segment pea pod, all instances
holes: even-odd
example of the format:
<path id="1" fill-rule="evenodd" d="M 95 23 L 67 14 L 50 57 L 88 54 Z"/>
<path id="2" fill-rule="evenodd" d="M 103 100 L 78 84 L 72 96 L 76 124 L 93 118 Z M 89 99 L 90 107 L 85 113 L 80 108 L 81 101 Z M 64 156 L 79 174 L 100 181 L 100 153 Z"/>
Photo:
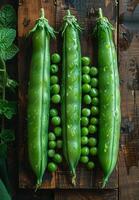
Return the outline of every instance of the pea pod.
<path id="1" fill-rule="evenodd" d="M 77 22 L 77 19 L 72 15 L 71 14 L 69 10 L 68 9 L 67 14 L 64 18 L 64 23 L 62 28 L 63 44 L 63 55 L 62 62 L 63 60 L 62 71 L 62 117 L 63 139 L 63 149 L 66 161 L 67 161 L 70 170 L 72 174 L 72 183 L 75 184 L 76 174 L 76 167 L 78 163 L 80 157 L 81 151 L 81 130 L 80 126 L 81 110 L 81 53 L 79 37 L 78 33 L 80 30 L 80 28 Z"/>
<path id="2" fill-rule="evenodd" d="M 30 32 L 32 35 L 32 39 L 33 49 L 31 61 L 30 72 L 28 92 L 28 108 L 27 106 L 28 121 L 27 125 L 28 131 L 28 147 L 29 161 L 32 169 L 37 178 L 37 188 L 42 182 L 42 178 L 47 165 L 47 155 L 48 133 L 49 114 L 50 100 L 50 36 L 54 37 L 54 31 L 52 27 L 48 24 L 48 20 L 44 16 L 44 11 L 45 10 L 41 9 L 41 17 L 37 20 L 34 28 Z"/>
<path id="3" fill-rule="evenodd" d="M 121 115 L 120 110 L 120 98 L 119 83 L 119 79 L 117 61 L 117 56 L 113 40 L 112 33 L 113 28 L 106 17 L 103 17 L 101 8 L 99 10 L 99 17 L 97 20 L 96 26 L 94 31 L 97 38 L 98 46 L 98 65 L 99 73 L 98 77 L 99 79 L 99 105 L 99 134 L 98 155 L 99 159 L 104 175 L 103 183 L 103 187 L 104 187 L 113 171 L 117 161 L 119 144 L 120 130 Z"/>

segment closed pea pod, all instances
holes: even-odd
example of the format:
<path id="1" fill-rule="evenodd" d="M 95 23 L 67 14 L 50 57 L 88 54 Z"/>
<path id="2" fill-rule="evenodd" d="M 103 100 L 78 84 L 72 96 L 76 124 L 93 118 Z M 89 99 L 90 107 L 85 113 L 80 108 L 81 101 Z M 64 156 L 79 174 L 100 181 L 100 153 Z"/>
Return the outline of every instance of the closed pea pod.
<path id="1" fill-rule="evenodd" d="M 50 46 L 50 36 L 54 37 L 54 30 L 50 26 L 47 19 L 45 19 L 44 15 L 44 11 L 45 10 L 41 9 L 41 17 L 37 20 L 34 28 L 30 32 L 32 35 L 33 52 L 32 53 L 30 72 L 28 92 L 28 108 L 27 106 L 28 121 L 27 125 L 28 131 L 28 147 L 29 161 L 32 169 L 37 178 L 37 188 L 42 182 L 42 178 L 47 165 L 47 156 L 48 134 L 49 113 L 50 99 L 50 54 L 49 50 Z"/>
<path id="2" fill-rule="evenodd" d="M 63 59 L 62 72 L 62 102 L 61 100 L 62 106 L 62 116 L 63 138 L 63 148 L 64 154 L 70 170 L 72 174 L 72 183 L 75 184 L 76 172 L 75 170 L 79 160 L 81 152 L 81 129 L 80 125 L 81 111 L 81 54 L 79 37 L 78 32 L 80 29 L 79 24 L 78 26 L 77 19 L 72 15 L 71 15 L 69 9 L 67 14 L 64 18 L 64 23 L 62 31 L 63 39 L 63 56 L 62 61 Z"/>
<path id="3" fill-rule="evenodd" d="M 120 107 L 120 100 L 119 83 L 119 79 L 117 61 L 117 57 L 113 41 L 112 34 L 112 26 L 109 22 L 107 18 L 103 17 L 101 8 L 99 11 L 99 17 L 95 29 L 95 33 L 97 38 L 98 44 L 98 62 L 99 76 L 98 74 L 99 82 L 99 120 L 99 134 L 98 155 L 99 159 L 104 175 L 103 184 L 103 188 L 108 180 L 116 164 L 118 152 L 119 145 L 120 127 L 121 118 Z"/>

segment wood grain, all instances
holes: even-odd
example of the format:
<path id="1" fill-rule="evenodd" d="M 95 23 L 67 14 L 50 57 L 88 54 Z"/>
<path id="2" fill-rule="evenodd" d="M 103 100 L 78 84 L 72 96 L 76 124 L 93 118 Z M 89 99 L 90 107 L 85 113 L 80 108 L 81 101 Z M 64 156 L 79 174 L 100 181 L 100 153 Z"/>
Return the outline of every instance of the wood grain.
<path id="1" fill-rule="evenodd" d="M 70 1 L 63 0 L 53 1 L 41 1 L 37 0 L 35 1 L 31 0 L 29 1 L 25 0 L 19 2 L 18 17 L 18 26 L 19 44 L 19 48 L 23 50 L 20 51 L 18 60 L 19 66 L 19 70 L 18 70 L 20 86 L 19 87 L 19 139 L 19 147 L 20 151 L 19 158 L 19 188 L 34 188 L 34 184 L 35 178 L 30 170 L 29 165 L 27 158 L 26 135 L 27 137 L 26 122 L 26 111 L 28 79 L 29 64 L 31 55 L 30 54 L 31 50 L 30 47 L 31 45 L 29 40 L 25 39 L 25 35 L 33 26 L 36 20 L 39 16 L 40 7 L 45 7 L 46 16 L 52 25 L 58 30 L 59 30 L 64 16 L 67 8 L 70 8 L 72 13 L 76 15 L 81 25 L 84 29 L 83 33 L 81 35 L 82 55 L 90 56 L 92 60 L 92 64 L 95 64 L 95 49 L 93 45 L 92 36 L 92 32 L 93 28 L 96 18 L 96 11 L 100 6 L 104 9 L 104 14 L 108 17 L 113 24 L 116 25 L 116 12 L 115 1 L 97 1 L 92 0 Z M 55 188 L 62 189 L 78 189 L 80 188 L 85 189 L 100 188 L 102 179 L 102 172 L 100 169 L 98 164 L 96 164 L 96 169 L 93 171 L 87 171 L 86 168 L 79 165 L 77 169 L 77 182 L 76 187 L 71 186 L 70 171 L 69 173 L 66 163 L 58 169 L 56 173 L 52 174 L 46 173 L 44 178 L 44 182 L 41 188 L 46 189 L 51 189 Z M 113 188 L 118 188 L 118 167 L 112 175 L 106 188 L 108 189 Z M 56 50 L 61 53 L 61 49 L 62 39 L 59 34 L 58 40 L 53 42 L 51 46 L 52 47 L 52 51 Z"/>
<path id="2" fill-rule="evenodd" d="M 102 191 L 98 190 L 94 191 L 88 190 L 67 190 L 69 191 L 63 190 L 59 190 L 61 191 L 55 191 L 55 196 L 54 200 L 72 200 L 70 199 L 75 200 L 93 200 L 91 199 L 96 200 L 118 200 L 118 191 L 116 190 L 110 190 L 104 191 L 106 190 Z"/>

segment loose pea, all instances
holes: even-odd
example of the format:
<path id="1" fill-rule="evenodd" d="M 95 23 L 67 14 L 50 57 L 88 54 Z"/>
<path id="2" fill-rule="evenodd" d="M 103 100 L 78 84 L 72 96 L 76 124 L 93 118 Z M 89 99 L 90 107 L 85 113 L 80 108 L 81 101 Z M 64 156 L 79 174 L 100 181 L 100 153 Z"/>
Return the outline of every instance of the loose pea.
<path id="1" fill-rule="evenodd" d="M 56 138 L 54 133 L 52 132 L 51 131 L 48 135 L 48 139 L 51 141 L 55 140 Z"/>
<path id="2" fill-rule="evenodd" d="M 95 88 L 91 88 L 90 92 L 90 96 L 93 97 L 99 96 L 98 95 L 98 90 Z"/>
<path id="3" fill-rule="evenodd" d="M 89 74 L 90 71 L 90 67 L 88 66 L 84 66 L 82 69 L 82 73 L 85 74 Z"/>
<path id="4" fill-rule="evenodd" d="M 98 114 L 99 113 L 98 108 L 99 107 L 93 106 L 91 108 L 91 112 L 92 116 L 94 116 Z"/>
<path id="5" fill-rule="evenodd" d="M 81 117 L 81 125 L 83 126 L 87 126 L 89 122 L 89 119 L 86 117 Z"/>
<path id="6" fill-rule="evenodd" d="M 96 76 L 98 72 L 98 69 L 95 67 L 91 67 L 90 70 L 90 75 L 92 76 Z"/>
<path id="7" fill-rule="evenodd" d="M 90 155 L 95 156 L 97 153 L 97 148 L 96 147 L 92 147 L 91 149 L 90 147 Z"/>
<path id="8" fill-rule="evenodd" d="M 51 86 L 51 94 L 58 94 L 60 91 L 60 86 L 57 84 L 55 84 Z"/>
<path id="9" fill-rule="evenodd" d="M 90 161 L 87 163 L 87 166 L 88 170 L 92 170 L 95 166 L 94 162 Z"/>
<path id="10" fill-rule="evenodd" d="M 82 78 L 82 82 L 85 83 L 90 83 L 90 76 L 87 74 L 83 74 Z"/>
<path id="11" fill-rule="evenodd" d="M 57 140 L 56 145 L 57 148 L 60 149 L 62 148 L 63 142 L 62 140 Z"/>
<path id="12" fill-rule="evenodd" d="M 83 136 L 87 136 L 89 132 L 87 127 L 83 127 L 81 130 L 81 135 Z"/>
<path id="13" fill-rule="evenodd" d="M 89 93 L 91 90 L 91 86 L 89 84 L 85 83 L 86 84 L 83 84 L 82 88 L 82 92 L 85 93 Z"/>
<path id="14" fill-rule="evenodd" d="M 52 64 L 50 68 L 51 69 L 51 73 L 54 74 L 58 72 L 58 66 L 54 64 Z"/>
<path id="15" fill-rule="evenodd" d="M 98 83 L 98 79 L 96 78 L 92 78 L 90 82 L 91 87 L 97 87 Z"/>
<path id="16" fill-rule="evenodd" d="M 84 105 L 85 104 L 90 104 L 91 103 L 91 99 L 90 95 L 88 95 L 86 94 L 83 98 Z"/>
<path id="17" fill-rule="evenodd" d="M 82 111 L 82 115 L 86 117 L 90 116 L 91 112 L 90 109 L 86 108 L 83 108 Z"/>
<path id="18" fill-rule="evenodd" d="M 54 149 L 56 146 L 56 142 L 54 141 L 49 141 L 49 147 L 50 149 Z"/>
<path id="19" fill-rule="evenodd" d="M 89 154 L 89 148 L 85 146 L 86 147 L 82 147 L 81 151 L 81 155 L 84 156 L 90 155 Z"/>
<path id="20" fill-rule="evenodd" d="M 84 66 L 89 65 L 91 61 L 89 57 L 82 57 L 81 59 L 83 67 Z"/>
<path id="21" fill-rule="evenodd" d="M 86 164 L 84 163 L 88 163 L 89 159 L 87 156 L 81 156 L 80 161 L 80 162 Z"/>
<path id="22" fill-rule="evenodd" d="M 51 109 L 50 110 L 50 117 L 53 117 L 58 115 L 58 110 L 54 108 L 53 108 Z"/>
<path id="23" fill-rule="evenodd" d="M 88 145 L 91 147 L 95 146 L 97 143 L 97 142 L 96 138 L 92 137 L 90 137 L 88 141 Z"/>
<path id="24" fill-rule="evenodd" d="M 60 62 L 61 58 L 59 54 L 58 53 L 54 53 L 53 55 L 52 53 L 51 59 L 52 63 L 56 64 Z"/>
<path id="25" fill-rule="evenodd" d="M 50 162 L 49 164 L 48 162 L 48 171 L 51 172 L 55 172 L 57 170 L 57 166 L 54 162 Z"/>
<path id="26" fill-rule="evenodd" d="M 97 106 L 99 102 L 99 101 L 97 97 L 93 97 L 95 98 L 92 98 L 92 105 Z"/>
<path id="27" fill-rule="evenodd" d="M 96 126 L 92 125 L 89 125 L 88 129 L 90 134 L 92 134 L 96 132 L 97 130 Z"/>
<path id="28" fill-rule="evenodd" d="M 55 127 L 54 130 L 55 136 L 57 137 L 61 136 L 62 131 L 61 127 Z"/>
<path id="29" fill-rule="evenodd" d="M 59 103 L 61 99 L 60 95 L 56 94 L 52 96 L 52 99 L 51 99 L 54 104 L 58 104 Z"/>
<path id="30" fill-rule="evenodd" d="M 55 150 L 53 149 L 49 149 L 48 151 L 48 155 L 50 158 L 54 157 L 55 153 Z"/>
<path id="31" fill-rule="evenodd" d="M 54 116 L 56 117 L 52 117 L 51 121 L 54 126 L 56 126 L 60 125 L 61 120 L 59 116 Z"/>
<path id="32" fill-rule="evenodd" d="M 94 125 L 98 124 L 98 119 L 94 117 L 93 116 L 90 120 L 90 122 L 93 126 Z"/>
<path id="33" fill-rule="evenodd" d="M 51 85 L 58 83 L 58 77 L 56 75 L 52 75 L 50 79 L 50 81 Z"/>
<path id="34" fill-rule="evenodd" d="M 84 145 L 88 144 L 88 137 L 84 136 L 82 136 L 81 139 L 81 144 Z"/>
<path id="35" fill-rule="evenodd" d="M 54 162 L 59 164 L 60 163 L 62 162 L 62 156 L 60 154 L 56 153 L 53 158 L 53 160 Z"/>

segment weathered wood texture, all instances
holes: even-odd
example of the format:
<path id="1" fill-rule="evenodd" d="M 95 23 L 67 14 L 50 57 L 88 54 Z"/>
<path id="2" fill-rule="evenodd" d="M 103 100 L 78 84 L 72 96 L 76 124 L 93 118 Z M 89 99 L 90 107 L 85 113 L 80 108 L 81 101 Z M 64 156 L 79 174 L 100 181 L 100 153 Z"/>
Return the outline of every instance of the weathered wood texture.
<path id="1" fill-rule="evenodd" d="M 60 190 L 62 191 L 57 191 L 55 192 L 55 196 L 54 200 L 72 200 L 70 199 L 75 200 L 93 200 L 91 199 L 96 200 L 118 200 L 118 190 L 110 190 L 104 191 L 106 190 L 100 191 L 101 190 L 96 191 L 86 190 L 70 190 L 66 191 L 64 190 Z"/>
<path id="2" fill-rule="evenodd" d="M 46 16 L 49 20 L 50 24 L 54 26 L 57 30 L 60 28 L 62 20 L 67 8 L 70 8 L 74 14 L 78 17 L 80 24 L 85 28 L 81 37 L 82 51 L 82 55 L 86 55 L 91 57 L 94 64 L 94 54 L 92 38 L 92 32 L 93 26 L 95 19 L 95 11 L 98 7 L 102 7 L 104 10 L 104 12 L 112 22 L 114 24 L 116 24 L 116 12 L 115 1 L 94 1 L 90 0 L 84 1 L 85 0 L 77 1 L 64 1 L 60 0 L 54 1 L 50 0 L 46 1 L 35 0 L 23 1 L 19 1 L 18 18 L 18 25 L 19 47 L 21 50 L 19 54 L 19 60 L 18 58 L 19 68 L 18 72 L 19 76 L 19 135 L 19 188 L 33 188 L 34 182 L 35 181 L 29 166 L 27 159 L 26 136 L 27 136 L 26 125 L 26 114 L 27 92 L 28 77 L 30 54 L 30 42 L 25 39 L 25 35 L 28 31 L 28 30 L 34 26 L 35 21 L 39 16 L 40 7 L 44 7 Z M 44 183 L 41 188 L 53 188 L 66 189 L 73 188 L 70 182 L 70 174 L 66 166 L 62 166 L 52 175 L 46 173 Z M 99 188 L 100 184 L 100 180 L 102 180 L 102 173 L 98 166 L 96 167 L 95 172 L 90 172 L 80 166 L 77 169 L 77 184 L 75 188 Z M 116 169 L 108 183 L 107 188 L 118 188 L 118 174 Z M 61 37 L 59 36 L 57 44 L 53 42 L 52 49 L 61 52 Z"/>
<path id="3" fill-rule="evenodd" d="M 130 200 L 132 199 L 137 200 L 139 199 L 139 168 L 138 164 L 139 158 L 139 28 L 138 24 L 139 16 L 139 1 L 134 0 L 130 1 L 124 0 L 120 0 L 119 21 L 119 54 L 120 72 L 121 86 L 122 104 L 121 109 L 122 107 L 122 122 L 121 133 L 122 131 L 121 140 L 121 150 L 119 156 L 119 200 L 125 199 Z"/>

